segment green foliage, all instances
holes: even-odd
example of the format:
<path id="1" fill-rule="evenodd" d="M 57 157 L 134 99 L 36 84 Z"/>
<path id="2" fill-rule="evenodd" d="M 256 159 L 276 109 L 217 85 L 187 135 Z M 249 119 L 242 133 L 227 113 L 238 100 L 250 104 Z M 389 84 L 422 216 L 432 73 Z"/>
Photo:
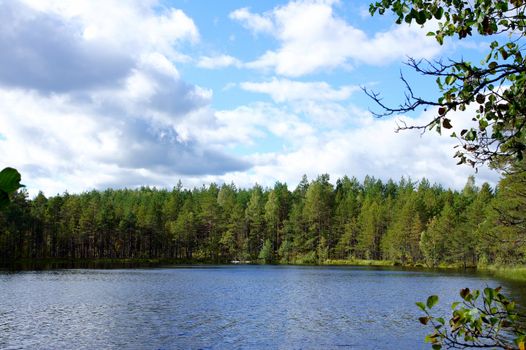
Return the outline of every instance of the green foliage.
<path id="1" fill-rule="evenodd" d="M 526 263 L 526 228 L 524 224 L 526 217 L 526 192 L 525 188 L 526 178 L 526 161 L 522 161 L 514 164 L 506 176 L 499 184 L 495 198 L 492 204 L 493 209 L 490 217 L 494 225 L 488 228 L 488 245 L 490 248 L 489 253 L 499 258 L 501 264 L 522 263 Z M 496 240 L 499 244 L 492 247 L 490 244 Z"/>
<path id="2" fill-rule="evenodd" d="M 19 172 L 15 169 L 8 167 L 0 171 L 0 209 L 1 209 L 8 205 L 10 201 L 10 195 L 25 185 L 20 184 L 21 176 Z"/>
<path id="3" fill-rule="evenodd" d="M 422 230 L 422 224 L 416 206 L 417 203 L 413 191 L 406 195 L 404 199 L 400 201 L 401 208 L 396 208 L 396 214 L 390 227 L 382 241 L 384 256 L 390 259 L 401 261 L 403 263 L 420 260 L 420 255 L 419 243 Z"/>
<path id="4" fill-rule="evenodd" d="M 427 33 L 442 45 L 448 37 L 462 40 L 474 34 L 487 37 L 488 46 L 479 63 L 468 62 L 463 59 L 431 62 L 410 60 L 409 64 L 416 72 L 436 79 L 437 90 L 441 93 L 437 100 L 427 100 L 414 93 L 407 81 L 403 79 L 408 89 L 407 100 L 397 108 L 391 108 L 383 105 L 377 93 L 366 92 L 384 109 L 383 115 L 408 112 L 421 107 L 435 106 L 438 114 L 426 124 L 407 128 L 435 129 L 439 132 L 453 128 L 454 121 L 451 112 L 466 110 L 469 105 L 475 105 L 472 127 L 465 128 L 458 135 L 452 132 L 451 136 L 460 139 L 463 147 L 455 154 L 460 163 L 475 165 L 489 161 L 498 162 L 522 159 L 526 148 L 525 128 L 526 96 L 526 61 L 522 54 L 524 42 L 522 40 L 526 30 L 525 2 L 521 0 L 499 0 L 495 1 L 481 0 L 472 1 L 460 0 L 433 1 L 415 0 L 382 0 L 370 5 L 370 14 L 383 14 L 389 10 L 395 15 L 397 24 L 405 23 L 423 25 L 430 21 L 437 22 L 438 30 Z"/>
<path id="5" fill-rule="evenodd" d="M 322 264 L 326 262 L 329 256 L 327 241 L 325 237 L 321 237 L 320 241 L 317 248 L 318 264 Z"/>
<path id="6" fill-rule="evenodd" d="M 283 241 L 279 248 L 278 253 L 280 257 L 280 262 L 286 264 L 292 263 L 292 254 L 293 248 L 291 242 L 287 240 Z"/>
<path id="7" fill-rule="evenodd" d="M 433 332 L 425 337 L 425 341 L 432 344 L 433 349 L 450 348 L 489 348 L 512 349 L 524 349 L 526 336 L 524 328 L 524 317 L 517 311 L 516 304 L 503 295 L 500 287 L 494 289 L 487 287 L 481 292 L 477 290 L 472 291 L 468 288 L 462 289 L 460 293 L 461 301 L 451 304 L 452 314 L 447 323 L 444 318 L 433 316 L 430 311 L 438 302 L 438 296 L 434 295 L 429 297 L 426 303 L 416 302 L 417 305 L 426 315 L 419 318 L 420 323 L 433 327 Z"/>
<path id="8" fill-rule="evenodd" d="M 268 238 L 264 243 L 259 253 L 258 258 L 264 262 L 265 263 L 271 263 L 273 260 L 273 255 L 272 244 Z"/>
<path id="9" fill-rule="evenodd" d="M 518 173 L 503 178 L 496 196 L 487 183 L 477 188 L 471 180 L 463 191 L 447 190 L 424 179 L 417 184 L 409 180 L 383 182 L 370 176 L 361 183 L 354 179 L 343 178 L 336 181 L 336 187 L 328 182 L 328 176 L 323 175 L 310 182 L 304 179 L 294 191 L 289 191 L 286 185 L 278 183 L 272 188 L 257 186 L 241 190 L 232 185 L 212 185 L 190 190 L 177 186 L 170 190 L 149 188 L 97 191 L 60 195 L 48 198 L 40 194 L 30 201 L 23 190 L 12 194 L 12 203 L 0 213 L 0 257 L 4 262 L 18 259 L 47 258 L 89 259 L 114 258 L 148 259 L 179 259 L 187 261 L 229 262 L 233 260 L 257 261 L 263 251 L 262 260 L 285 263 L 325 264 L 329 261 L 344 260 L 359 263 L 365 260 L 386 261 L 390 264 L 441 266 L 476 266 L 481 259 L 485 264 L 503 263 L 508 264 L 523 263 L 526 238 L 521 225 L 521 197 L 526 191 L 523 176 Z"/>

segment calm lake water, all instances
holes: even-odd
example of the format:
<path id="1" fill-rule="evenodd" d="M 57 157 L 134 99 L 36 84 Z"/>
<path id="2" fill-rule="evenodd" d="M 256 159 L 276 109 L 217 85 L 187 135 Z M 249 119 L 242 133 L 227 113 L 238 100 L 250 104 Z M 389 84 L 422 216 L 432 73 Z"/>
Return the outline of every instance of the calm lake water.
<path id="1" fill-rule="evenodd" d="M 416 321 L 421 314 L 415 305 L 415 301 L 423 301 L 432 293 L 442 297 L 438 308 L 444 316 L 449 310 L 448 304 L 457 299 L 459 289 L 467 286 L 474 288 L 503 285 L 506 293 L 522 300 L 524 291 L 520 285 L 510 285 L 483 275 L 350 267 L 242 266 L 194 266 L 146 269 L 92 270 L 73 269 L 30 272 L 0 272 L 0 349 L 7 349 L 413 349 L 430 348 L 422 343 L 427 330 Z"/>

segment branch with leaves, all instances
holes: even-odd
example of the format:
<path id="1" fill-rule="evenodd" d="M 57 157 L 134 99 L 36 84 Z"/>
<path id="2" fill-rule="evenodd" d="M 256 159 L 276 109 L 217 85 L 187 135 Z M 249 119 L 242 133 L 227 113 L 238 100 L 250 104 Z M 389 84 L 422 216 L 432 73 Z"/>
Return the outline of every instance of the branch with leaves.
<path id="1" fill-rule="evenodd" d="M 464 60 L 444 62 L 440 60 L 434 61 L 409 59 L 408 66 L 421 75 L 435 78 L 436 84 L 441 96 L 435 100 L 419 96 L 413 90 L 410 84 L 402 74 L 401 78 L 406 88 L 405 100 L 397 106 L 393 107 L 384 104 L 379 93 L 365 89 L 366 94 L 380 107 L 381 111 L 374 114 L 381 116 L 406 113 L 421 108 L 434 107 L 438 110 L 435 117 L 422 125 L 398 126 L 399 130 L 413 129 L 434 130 L 441 133 L 443 129 L 452 129 L 454 122 L 452 112 L 466 110 L 468 106 L 475 105 L 475 113 L 471 116 L 474 126 L 450 135 L 459 140 L 460 144 L 455 156 L 459 159 L 459 164 L 465 163 L 474 166 L 490 162 L 522 160 L 526 147 L 526 61 L 522 53 L 526 44 L 524 37 L 526 30 L 526 3 L 522 0 L 475 1 L 459 0 L 428 1 L 420 0 L 384 0 L 370 5 L 370 14 L 383 14 L 388 10 L 394 13 L 398 24 L 403 22 L 423 25 L 427 22 L 435 20 L 438 24 L 438 30 L 427 33 L 442 45 L 447 37 L 456 37 L 461 41 L 475 32 L 482 36 L 495 38 L 489 45 L 487 53 L 478 65 Z"/>
<path id="2" fill-rule="evenodd" d="M 428 298 L 426 303 L 416 302 L 417 306 L 426 314 L 418 319 L 424 325 L 429 325 L 433 328 L 433 332 L 425 337 L 426 342 L 431 343 L 433 349 L 440 349 L 444 347 L 450 349 L 481 348 L 504 349 L 525 349 L 526 334 L 523 325 L 526 318 L 517 311 L 516 304 L 501 293 L 501 287 L 494 288 L 484 288 L 482 295 L 478 289 L 472 291 L 468 288 L 462 289 L 460 293 L 462 301 L 451 304 L 452 315 L 448 321 L 441 317 L 436 317 L 431 314 L 431 310 L 438 302 L 438 296 L 433 295 Z"/>

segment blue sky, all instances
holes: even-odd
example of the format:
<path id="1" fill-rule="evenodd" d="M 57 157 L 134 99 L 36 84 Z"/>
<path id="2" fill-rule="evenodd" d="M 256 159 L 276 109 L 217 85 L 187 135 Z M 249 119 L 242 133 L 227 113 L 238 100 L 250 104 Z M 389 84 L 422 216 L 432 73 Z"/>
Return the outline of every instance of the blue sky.
<path id="1" fill-rule="evenodd" d="M 478 61 L 484 51 L 484 42 L 475 39 L 439 45 L 425 34 L 433 27 L 395 25 L 391 16 L 368 16 L 368 1 L 204 1 L 92 1 L 13 0 L 0 3 L 0 139 L 0 156 L 4 165 L 18 167 L 31 194 L 42 189 L 48 196 L 65 191 L 78 192 L 93 189 L 132 187 L 146 185 L 171 188 L 180 179 L 187 188 L 215 182 L 233 182 L 240 186 L 252 186 L 255 182 L 268 187 L 281 180 L 294 187 L 305 173 L 311 178 L 327 172 L 333 181 L 344 174 L 362 179 L 367 174 L 384 179 L 406 177 L 417 179 L 424 177 L 450 187 L 461 188 L 474 169 L 456 166 L 453 157 L 455 141 L 449 137 L 415 132 L 394 133 L 397 120 L 420 125 L 434 116 L 435 110 L 418 111 L 410 115 L 376 119 L 368 111 L 377 109 L 359 88 L 364 86 L 382 93 L 387 103 L 396 104 L 403 96 L 403 87 L 399 77 L 401 69 L 422 97 L 437 96 L 433 80 L 419 78 L 404 63 L 408 57 L 431 59 L 458 57 Z M 496 183 L 498 174 L 482 167 L 477 174 L 478 182 Z M 469 125 L 469 111 L 453 118 L 456 128 Z"/>

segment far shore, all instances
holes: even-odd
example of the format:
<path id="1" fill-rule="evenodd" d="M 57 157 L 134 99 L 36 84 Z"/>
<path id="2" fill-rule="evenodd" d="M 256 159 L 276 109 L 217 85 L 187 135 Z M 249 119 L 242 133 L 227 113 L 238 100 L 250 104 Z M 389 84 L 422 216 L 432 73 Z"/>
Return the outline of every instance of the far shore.
<path id="1" fill-rule="evenodd" d="M 81 259 L 49 258 L 47 259 L 23 259 L 0 264 L 0 270 L 37 270 L 78 268 L 83 269 L 140 268 L 149 268 L 180 265 L 193 265 L 197 266 L 212 265 L 222 266 L 229 265 L 265 265 L 257 261 L 238 261 L 238 260 L 218 262 L 207 259 L 191 259 L 147 258 L 115 258 Z M 478 271 L 476 272 L 488 273 L 498 278 L 520 282 L 526 282 L 526 266 L 502 266 L 497 265 L 477 266 L 463 266 L 459 264 L 442 264 L 436 267 L 430 267 L 420 263 L 414 264 L 404 264 L 398 261 L 386 260 L 344 259 L 330 259 L 318 264 L 295 263 L 293 262 L 287 263 L 276 263 L 268 265 L 313 266 L 351 266 L 386 267 L 406 269 L 425 270 L 431 271 L 435 270 Z"/>

